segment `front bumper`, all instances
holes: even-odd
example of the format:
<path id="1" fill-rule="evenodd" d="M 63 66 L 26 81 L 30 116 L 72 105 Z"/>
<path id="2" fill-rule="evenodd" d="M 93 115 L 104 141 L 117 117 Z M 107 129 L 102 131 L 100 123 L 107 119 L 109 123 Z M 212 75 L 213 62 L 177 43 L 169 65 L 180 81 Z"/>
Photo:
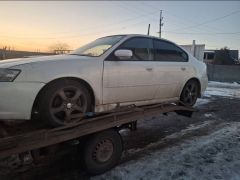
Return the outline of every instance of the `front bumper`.
<path id="1" fill-rule="evenodd" d="M 31 117 L 31 113 L 33 104 L 36 97 L 41 88 L 45 85 L 44 83 L 28 82 L 0 82 L 0 120 L 29 120 Z"/>

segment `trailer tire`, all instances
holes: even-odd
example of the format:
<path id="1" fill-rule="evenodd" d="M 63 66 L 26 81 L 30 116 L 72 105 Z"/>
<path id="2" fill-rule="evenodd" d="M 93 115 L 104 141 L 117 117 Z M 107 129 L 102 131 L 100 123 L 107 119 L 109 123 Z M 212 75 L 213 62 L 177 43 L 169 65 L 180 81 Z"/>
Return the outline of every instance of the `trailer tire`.
<path id="1" fill-rule="evenodd" d="M 91 135 L 87 140 L 84 148 L 83 157 L 84 169 L 85 167 L 86 172 L 92 175 L 95 175 L 103 173 L 108 170 L 112 168 L 117 164 L 121 157 L 123 149 L 123 145 L 121 135 L 115 130 L 110 129 L 112 130 L 108 130 Z"/>

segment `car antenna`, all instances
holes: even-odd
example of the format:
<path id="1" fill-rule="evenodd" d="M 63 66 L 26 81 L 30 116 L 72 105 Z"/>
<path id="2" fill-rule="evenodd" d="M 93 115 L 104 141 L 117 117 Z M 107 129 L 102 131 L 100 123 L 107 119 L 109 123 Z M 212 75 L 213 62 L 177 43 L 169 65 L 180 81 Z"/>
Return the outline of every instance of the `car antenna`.
<path id="1" fill-rule="evenodd" d="M 150 24 L 148 24 L 148 30 L 147 34 L 149 37 L 150 29 Z"/>

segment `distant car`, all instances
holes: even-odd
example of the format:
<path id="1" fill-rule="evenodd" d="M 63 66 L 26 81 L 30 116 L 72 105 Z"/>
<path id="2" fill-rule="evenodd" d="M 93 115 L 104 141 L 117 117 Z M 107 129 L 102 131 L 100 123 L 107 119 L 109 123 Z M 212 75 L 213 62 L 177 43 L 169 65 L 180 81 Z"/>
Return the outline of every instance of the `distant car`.
<path id="1" fill-rule="evenodd" d="M 48 121 L 51 125 L 56 126 L 62 125 L 71 122 L 80 117 L 86 112 L 100 112 L 112 109 L 118 105 L 120 106 L 134 104 L 138 106 L 164 102 L 174 102 L 181 100 L 185 105 L 193 106 L 197 99 L 206 88 L 207 82 L 206 65 L 196 59 L 190 54 L 177 45 L 170 41 L 149 36 L 141 35 L 114 35 L 100 38 L 72 52 L 71 54 L 7 60 L 0 62 L 0 119 L 3 120 L 9 119 L 14 120 L 30 120 L 34 114 L 39 114 L 42 121 Z"/>

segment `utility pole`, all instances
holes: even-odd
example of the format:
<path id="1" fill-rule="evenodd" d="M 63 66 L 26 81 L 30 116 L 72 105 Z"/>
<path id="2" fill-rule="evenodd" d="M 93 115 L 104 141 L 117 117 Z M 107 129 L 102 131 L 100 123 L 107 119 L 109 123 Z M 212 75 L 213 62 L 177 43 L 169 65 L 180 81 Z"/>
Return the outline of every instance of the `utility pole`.
<path id="1" fill-rule="evenodd" d="M 148 30 L 147 35 L 149 35 L 150 31 L 150 23 L 148 26 Z"/>
<path id="2" fill-rule="evenodd" d="M 159 33 L 158 31 L 159 34 L 160 39 L 161 37 L 162 29 L 163 23 L 162 10 L 160 10 L 160 16 L 159 29 Z"/>

